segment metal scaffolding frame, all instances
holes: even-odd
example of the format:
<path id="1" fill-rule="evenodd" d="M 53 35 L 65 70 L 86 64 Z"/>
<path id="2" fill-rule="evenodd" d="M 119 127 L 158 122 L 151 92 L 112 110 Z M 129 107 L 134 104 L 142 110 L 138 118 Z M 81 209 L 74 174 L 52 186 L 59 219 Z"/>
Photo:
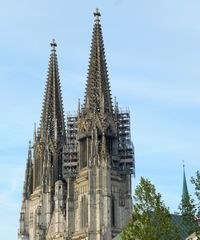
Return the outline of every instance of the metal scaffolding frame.
<path id="1" fill-rule="evenodd" d="M 135 174 L 135 161 L 134 146 L 131 140 L 130 114 L 130 111 L 127 109 L 123 110 L 119 110 L 117 113 L 117 123 L 118 141 L 118 145 L 119 161 L 118 168 L 121 174 Z M 67 141 L 66 148 L 64 152 L 64 161 L 63 166 L 64 176 L 75 176 L 77 173 L 78 157 L 78 153 L 77 144 L 78 146 L 77 137 L 77 128 L 78 122 L 77 124 L 78 119 L 76 113 L 67 113 Z"/>
<path id="2" fill-rule="evenodd" d="M 78 156 L 77 143 L 77 114 L 75 113 L 69 113 L 71 112 L 67 113 L 67 135 L 66 139 L 67 141 L 65 154 L 63 167 L 64 175 L 65 176 L 75 176 L 77 173 Z"/>
<path id="3" fill-rule="evenodd" d="M 135 161 L 134 146 L 131 140 L 131 136 L 130 117 L 130 112 L 127 108 L 126 110 L 119 110 L 117 114 L 117 118 L 118 136 L 118 145 L 120 161 L 119 165 L 120 171 L 123 175 L 123 173 L 125 174 L 129 173 L 131 174 L 135 174 Z"/>

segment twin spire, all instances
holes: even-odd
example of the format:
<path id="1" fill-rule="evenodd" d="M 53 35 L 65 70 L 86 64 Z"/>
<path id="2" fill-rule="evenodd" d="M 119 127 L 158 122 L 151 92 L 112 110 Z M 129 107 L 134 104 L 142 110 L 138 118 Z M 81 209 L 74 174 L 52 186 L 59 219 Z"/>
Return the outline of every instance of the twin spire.
<path id="1" fill-rule="evenodd" d="M 46 86 L 42 111 L 40 124 L 41 136 L 44 138 L 49 137 L 54 141 L 60 141 L 65 140 L 65 125 L 64 114 L 62 98 L 59 74 L 58 64 L 56 50 L 57 43 L 56 45 L 54 38 L 51 44 L 51 51 L 48 70 Z"/>
<path id="2" fill-rule="evenodd" d="M 103 39 L 101 26 L 100 21 L 100 17 L 101 15 L 98 8 L 94 14 L 95 20 L 93 30 L 92 41 L 90 53 L 90 57 L 89 64 L 88 74 L 86 86 L 86 93 L 84 103 L 84 110 L 94 112 L 99 112 L 100 110 L 104 112 L 113 112 L 112 106 L 112 102 L 109 83 L 108 73 L 105 54 Z"/>
<path id="3" fill-rule="evenodd" d="M 91 112 L 98 112 L 100 111 L 104 113 L 108 112 L 112 113 L 113 111 L 108 74 L 102 33 L 100 21 L 100 17 L 101 15 L 98 8 L 94 14 L 95 18 L 90 55 L 88 74 L 86 86 L 86 93 L 84 103 L 84 110 Z M 58 63 L 57 58 L 56 49 L 57 45 L 53 39 L 51 46 L 51 51 L 48 72 L 45 92 L 40 125 L 40 134 L 43 139 L 50 137 L 54 141 L 65 141 L 65 133 L 66 135 L 64 114 L 62 98 L 59 75 Z"/>

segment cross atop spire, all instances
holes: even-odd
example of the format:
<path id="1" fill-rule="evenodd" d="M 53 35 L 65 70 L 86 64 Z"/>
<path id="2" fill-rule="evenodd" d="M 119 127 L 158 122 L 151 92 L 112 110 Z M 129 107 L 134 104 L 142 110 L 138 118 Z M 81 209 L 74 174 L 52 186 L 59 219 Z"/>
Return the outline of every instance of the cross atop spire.
<path id="1" fill-rule="evenodd" d="M 57 45 L 55 41 L 55 39 L 52 39 L 52 42 L 50 44 L 52 48 L 53 52 L 54 50 L 55 52 Z"/>
<path id="2" fill-rule="evenodd" d="M 100 13 L 98 8 L 96 8 L 96 12 L 94 12 L 95 22 L 99 22 L 100 20 L 99 19 L 101 15 L 101 13 Z"/>

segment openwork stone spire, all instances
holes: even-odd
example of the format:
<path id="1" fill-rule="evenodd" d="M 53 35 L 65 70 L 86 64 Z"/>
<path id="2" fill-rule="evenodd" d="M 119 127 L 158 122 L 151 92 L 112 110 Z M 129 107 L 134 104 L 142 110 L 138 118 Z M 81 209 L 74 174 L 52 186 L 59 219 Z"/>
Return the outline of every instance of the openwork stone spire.
<path id="1" fill-rule="evenodd" d="M 108 74 L 104 46 L 102 32 L 101 28 L 100 19 L 101 14 L 98 10 L 94 13 L 95 19 L 95 24 L 94 22 L 92 41 L 90 54 L 89 67 L 86 88 L 86 92 L 84 104 L 84 109 L 93 112 L 113 112 L 112 106 L 112 102 L 110 90 Z"/>
<path id="2" fill-rule="evenodd" d="M 58 64 L 56 50 L 57 43 L 56 45 L 54 38 L 51 44 L 51 52 L 48 71 L 46 86 L 43 105 L 40 127 L 41 127 L 41 135 L 44 139 L 45 138 L 49 137 L 52 141 L 60 141 L 65 140 L 65 124 L 63 107 L 61 91 Z"/>

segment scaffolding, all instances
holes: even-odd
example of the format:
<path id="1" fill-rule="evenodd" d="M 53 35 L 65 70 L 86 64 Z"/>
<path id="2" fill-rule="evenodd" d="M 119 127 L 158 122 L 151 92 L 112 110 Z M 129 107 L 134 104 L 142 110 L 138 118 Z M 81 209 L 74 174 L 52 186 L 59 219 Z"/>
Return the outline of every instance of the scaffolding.
<path id="1" fill-rule="evenodd" d="M 75 176 L 77 173 L 78 156 L 77 143 L 77 114 L 75 113 L 67 113 L 67 141 L 65 154 L 63 167 L 64 175 L 64 176 L 68 177 L 69 176 Z"/>
<path id="2" fill-rule="evenodd" d="M 122 110 L 118 111 L 117 116 L 117 121 L 118 143 L 118 151 L 119 157 L 118 164 L 118 169 L 121 174 L 135 174 L 135 164 L 134 147 L 131 139 L 130 116 L 130 112 L 127 108 L 126 110 Z M 77 132 L 78 122 L 77 124 L 78 119 L 76 113 L 67 113 L 67 141 L 66 148 L 64 152 L 64 156 L 63 171 L 65 177 L 72 176 L 76 176 L 77 172 L 78 158 L 78 153 L 77 144 L 78 146 L 77 137 Z"/>
<path id="3" fill-rule="evenodd" d="M 119 155 L 120 159 L 119 166 L 120 172 L 123 174 L 127 174 L 127 173 L 136 175 L 135 174 L 135 161 L 134 146 L 131 140 L 131 136 L 130 119 L 130 112 L 127 108 L 126 110 L 122 110 L 118 111 L 117 117 L 118 137 L 118 143 Z"/>

